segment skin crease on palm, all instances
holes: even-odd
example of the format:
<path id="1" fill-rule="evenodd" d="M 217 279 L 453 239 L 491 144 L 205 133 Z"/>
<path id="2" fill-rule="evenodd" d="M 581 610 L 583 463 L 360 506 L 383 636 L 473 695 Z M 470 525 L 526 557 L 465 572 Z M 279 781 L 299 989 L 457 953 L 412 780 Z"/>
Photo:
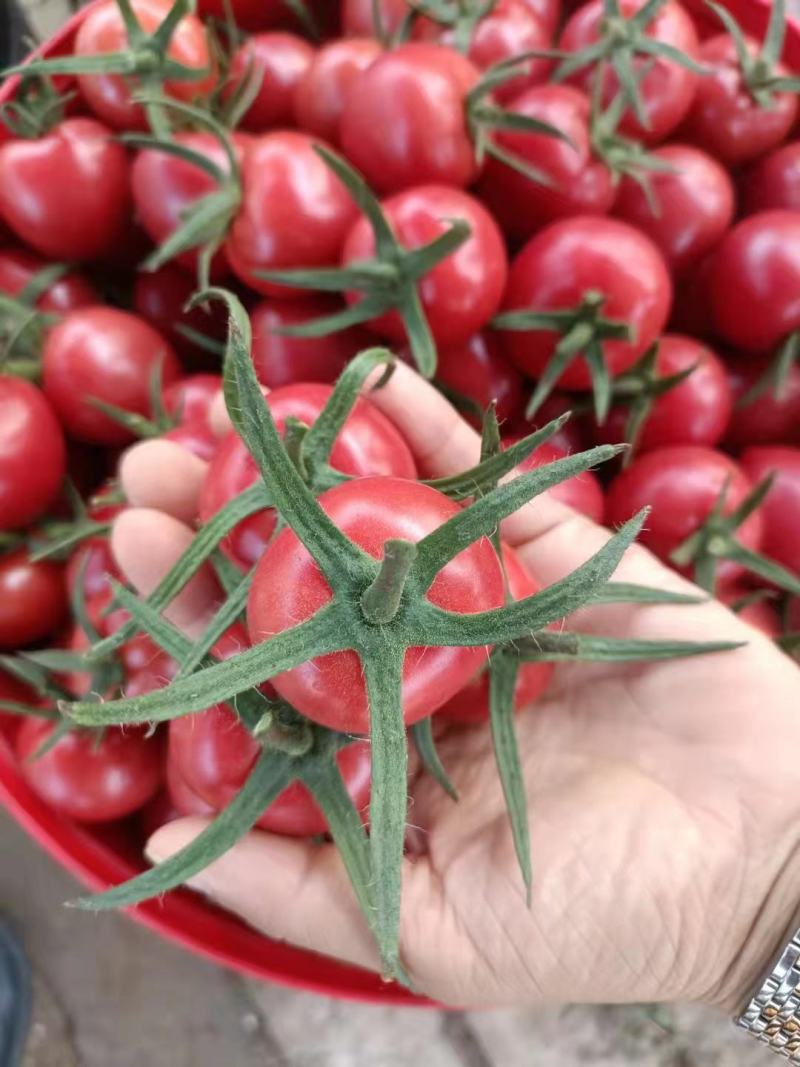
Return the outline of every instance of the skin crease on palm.
<path id="1" fill-rule="evenodd" d="M 527 909 L 486 729 L 460 730 L 442 738 L 439 752 L 462 798 L 456 805 L 428 778 L 411 780 L 409 818 L 423 849 L 404 864 L 401 952 L 416 989 L 449 1004 L 482 1006 L 561 1002 L 704 1000 L 730 1012 L 738 1011 L 800 911 L 800 669 L 762 636 L 715 601 L 696 606 L 605 606 L 582 611 L 568 623 L 580 630 L 621 637 L 744 641 L 744 648 L 714 656 L 650 664 L 560 665 L 547 695 L 517 720 L 528 793 L 534 875 L 532 906 Z M 268 935 L 375 969 L 377 957 L 334 847 L 254 832 L 191 883 Z M 171 442 L 149 441 L 133 446 L 122 460 L 121 478 L 132 507 L 116 521 L 113 552 L 131 583 L 146 595 L 186 546 L 205 464 Z M 477 462 L 479 438 L 434 389 L 401 363 L 389 384 L 371 397 L 404 432 L 426 477 L 450 474 Z M 571 571 L 602 545 L 608 532 L 544 496 L 506 521 L 502 534 L 546 585 Z M 632 548 L 614 578 L 679 591 L 696 591 L 642 548 Z M 167 613 L 191 636 L 199 634 L 213 609 L 211 582 L 201 573 Z M 150 860 L 163 860 L 199 832 L 204 822 L 193 817 L 165 825 L 147 843 Z M 227 417 L 220 402 L 213 417 L 221 433 Z"/>

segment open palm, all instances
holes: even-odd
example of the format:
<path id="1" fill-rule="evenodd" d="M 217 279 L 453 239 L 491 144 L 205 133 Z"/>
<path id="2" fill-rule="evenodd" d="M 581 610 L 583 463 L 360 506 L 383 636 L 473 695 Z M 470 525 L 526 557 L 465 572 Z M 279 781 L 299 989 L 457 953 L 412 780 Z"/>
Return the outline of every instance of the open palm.
<path id="1" fill-rule="evenodd" d="M 534 879 L 532 906 L 526 905 L 487 729 L 454 730 L 439 739 L 440 754 L 461 798 L 457 805 L 427 776 L 412 781 L 409 813 L 411 854 L 405 864 L 401 952 L 418 989 L 451 1004 L 704 998 L 733 1009 L 776 946 L 800 897 L 800 670 L 768 641 L 714 601 L 696 606 L 598 606 L 570 618 L 570 628 L 619 637 L 745 641 L 745 647 L 725 655 L 651 664 L 563 665 L 544 699 L 519 717 L 518 733 L 529 799 Z M 376 969 L 379 961 L 334 848 L 254 832 L 192 883 L 270 935 Z M 150 441 L 131 450 L 122 462 L 122 478 L 133 507 L 119 519 L 112 539 L 119 564 L 142 593 L 150 592 L 188 542 L 204 464 L 173 444 Z M 373 398 L 406 434 L 426 475 L 450 475 L 477 462 L 478 437 L 440 396 L 406 367 L 399 367 L 391 382 Z M 608 532 L 544 496 L 506 521 L 502 534 L 545 585 L 566 575 L 601 546 Z M 192 635 L 203 629 L 213 605 L 210 579 L 201 573 L 171 607 L 172 618 Z M 694 588 L 636 547 L 622 561 L 615 578 L 680 591 Z M 148 846 L 154 860 L 174 853 L 202 828 L 202 821 L 188 818 L 160 829 Z"/>

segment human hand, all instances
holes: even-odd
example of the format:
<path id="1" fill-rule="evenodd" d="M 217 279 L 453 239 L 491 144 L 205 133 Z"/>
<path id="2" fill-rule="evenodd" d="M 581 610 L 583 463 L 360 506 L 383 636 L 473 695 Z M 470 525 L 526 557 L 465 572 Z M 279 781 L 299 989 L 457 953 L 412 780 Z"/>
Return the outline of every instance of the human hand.
<path id="1" fill-rule="evenodd" d="M 734 1011 L 775 950 L 800 902 L 800 670 L 771 643 L 715 601 L 695 606 L 601 606 L 585 609 L 569 621 L 576 630 L 623 638 L 745 641 L 747 646 L 725 655 L 645 664 L 562 665 L 545 697 L 518 718 L 519 743 L 528 792 L 534 876 L 532 907 L 526 905 L 487 729 L 453 730 L 439 740 L 439 753 L 462 799 L 456 805 L 427 776 L 411 780 L 410 819 L 424 848 L 404 866 L 401 938 L 402 959 L 417 989 L 445 1002 L 458 1004 L 703 999 Z M 268 935 L 375 969 L 380 962 L 334 847 L 255 832 L 191 883 Z M 133 506 L 115 524 L 112 547 L 125 576 L 146 595 L 189 543 L 204 463 L 169 442 L 146 442 L 131 449 L 121 464 L 122 485 Z M 426 476 L 447 476 L 478 461 L 479 438 L 434 389 L 401 364 L 388 385 L 370 397 L 404 432 Z M 585 561 L 609 536 L 607 532 L 544 495 L 505 522 L 502 535 L 544 584 L 551 584 Z M 638 546 L 628 551 L 614 578 L 681 592 L 697 590 Z M 213 609 L 213 584 L 201 572 L 167 613 L 193 637 L 201 633 Z M 186 818 L 162 827 L 148 843 L 148 855 L 156 862 L 176 852 L 201 830 L 204 821 Z"/>

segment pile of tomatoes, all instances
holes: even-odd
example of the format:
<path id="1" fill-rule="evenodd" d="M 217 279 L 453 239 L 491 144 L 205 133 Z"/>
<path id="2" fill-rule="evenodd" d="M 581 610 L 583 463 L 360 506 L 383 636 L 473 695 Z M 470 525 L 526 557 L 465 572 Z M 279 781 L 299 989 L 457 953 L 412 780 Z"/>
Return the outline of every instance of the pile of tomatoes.
<path id="1" fill-rule="evenodd" d="M 130 632 L 105 658 L 86 660 L 85 650 L 129 623 L 108 582 L 121 578 L 109 546 L 110 525 L 127 504 L 115 479 L 120 453 L 138 437 L 163 435 L 208 465 L 195 522 L 198 531 L 259 478 L 255 461 L 237 431 L 216 435 L 208 414 L 219 390 L 228 316 L 221 303 L 187 304 L 209 282 L 235 292 L 250 316 L 253 364 L 279 431 L 315 425 L 343 371 L 363 349 L 382 344 L 421 367 L 476 427 L 493 402 L 505 448 L 569 409 L 574 417 L 522 463 L 527 471 L 596 445 L 630 442 L 628 453 L 602 472 L 583 471 L 550 491 L 597 522 L 619 526 L 645 506 L 653 508 L 641 538 L 659 557 L 691 575 L 788 648 L 800 624 L 800 84 L 781 63 L 782 4 L 764 41 L 744 37 L 731 20 L 698 22 L 678 0 L 591 0 L 575 6 L 557 0 L 199 1 L 130 0 L 135 26 L 112 0 L 89 6 L 65 55 L 37 62 L 10 89 L 0 125 L 0 529 L 0 727 L 34 789 L 69 818 L 96 823 L 141 813 L 146 831 L 177 814 L 219 812 L 234 798 L 259 756 L 260 740 L 226 703 L 174 720 L 168 728 L 75 729 L 57 710 L 64 701 L 142 695 L 169 684 L 179 665 L 149 634 Z M 405 515 L 406 536 L 420 539 L 459 509 L 426 485 L 407 441 L 368 398 L 358 399 L 334 442 L 329 467 L 340 476 L 323 487 L 323 508 L 351 539 L 376 556 Z M 244 618 L 228 627 L 210 653 L 221 660 L 297 623 L 327 602 L 326 581 L 264 506 L 226 531 L 220 549 L 238 576 L 269 558 Z M 436 709 L 442 723 L 481 724 L 489 715 L 483 648 L 418 658 L 406 677 L 405 720 L 409 724 Z M 279 695 L 317 723 L 362 737 L 370 727 L 358 658 L 350 652 L 283 673 Z M 439 589 L 442 607 L 471 612 L 503 605 L 505 592 L 498 558 L 486 540 L 468 549 Z M 295 781 L 263 812 L 258 825 L 282 834 L 319 835 L 327 823 L 305 787 Z M 339 750 L 337 762 L 356 808 L 368 806 L 370 745 L 357 739 Z M 525 665 L 517 683 L 517 705 L 528 708 L 546 688 L 552 664 Z M 513 600 L 536 593 L 539 584 L 509 551 L 504 566 Z M 371 484 L 370 529 L 348 524 Z M 81 62 L 99 55 L 108 65 L 82 73 Z"/>

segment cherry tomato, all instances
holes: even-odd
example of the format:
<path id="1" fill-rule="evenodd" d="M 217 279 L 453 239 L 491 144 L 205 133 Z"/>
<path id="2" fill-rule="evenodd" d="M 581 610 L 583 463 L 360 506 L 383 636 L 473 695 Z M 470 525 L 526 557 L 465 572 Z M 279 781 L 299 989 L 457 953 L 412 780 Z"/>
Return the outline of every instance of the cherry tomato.
<path id="1" fill-rule="evenodd" d="M 206 420 L 197 420 L 193 421 L 185 421 L 164 433 L 162 439 L 178 444 L 199 458 L 205 461 L 210 461 L 216 453 L 219 441 Z"/>
<path id="2" fill-rule="evenodd" d="M 791 366 L 782 389 L 770 388 L 745 406 L 738 402 L 767 371 L 770 360 L 754 360 L 750 358 L 741 358 L 736 360 L 728 360 L 727 366 L 733 395 L 737 403 L 724 442 L 734 450 L 750 445 L 785 444 L 800 445 L 800 366 Z"/>
<path id="3" fill-rule="evenodd" d="M 602 487 L 597 477 L 590 471 L 585 471 L 558 484 L 548 491 L 549 496 L 598 523 L 602 522 L 604 510 L 604 499 Z M 514 469 L 517 474 L 525 473 L 563 458 L 569 454 L 567 450 L 549 440 L 541 445 Z M 511 437 L 504 440 L 506 447 L 516 444 L 520 437 Z"/>
<path id="4" fill-rule="evenodd" d="M 358 478 L 373 475 L 390 475 L 411 479 L 416 478 L 416 468 L 412 454 L 399 432 L 389 420 L 366 399 L 358 399 L 331 450 L 330 464 L 335 469 Z M 255 482 L 259 476 L 253 459 L 238 435 L 232 430 L 221 442 L 211 463 L 200 495 L 199 512 L 201 522 L 205 522 L 232 499 Z M 284 387 L 269 393 L 268 403 L 279 432 L 283 433 L 287 417 L 293 416 L 308 426 L 313 424 L 333 391 L 327 385 L 306 383 Z M 270 509 L 258 513 L 238 524 L 220 546 L 233 560 L 245 569 L 260 559 L 275 529 L 275 513 Z"/>
<path id="5" fill-rule="evenodd" d="M 634 64 L 640 74 L 646 66 L 652 67 L 640 79 L 638 89 L 647 121 L 645 127 L 638 121 L 629 107 L 623 115 L 620 130 L 649 144 L 659 144 L 684 119 L 692 105 L 699 80 L 696 74 L 672 60 L 661 56 L 637 55 Z M 667 0 L 648 23 L 645 32 L 646 37 L 670 46 L 693 59 L 697 59 L 699 47 L 696 29 L 690 16 L 676 0 Z M 591 0 L 575 11 L 562 30 L 558 47 L 570 53 L 582 51 L 598 41 L 606 15 L 604 0 Z M 615 72 L 607 64 L 603 70 L 603 99 L 608 105 L 619 92 L 620 84 Z M 589 64 L 571 76 L 572 83 L 589 92 L 596 69 L 596 64 Z M 645 0 L 620 0 L 620 15 L 629 20 L 644 6 Z"/>
<path id="6" fill-rule="evenodd" d="M 521 53 L 540 52 L 550 48 L 552 26 L 547 25 L 535 12 L 528 0 L 496 0 L 496 4 L 474 25 L 466 55 L 479 71 L 487 71 L 496 64 L 518 58 Z M 531 57 L 518 75 L 501 84 L 494 92 L 494 98 L 504 103 L 531 85 L 545 81 L 553 62 L 546 57 Z M 452 27 L 443 26 L 431 18 L 423 16 L 414 22 L 413 39 L 433 42 L 457 48 L 456 33 Z"/>
<path id="7" fill-rule="evenodd" d="M 307 70 L 296 86 L 294 97 L 294 116 L 297 124 L 301 129 L 334 145 L 338 144 L 341 119 L 345 100 L 360 72 L 370 66 L 383 50 L 379 42 L 371 38 L 351 38 L 331 41 L 322 46 L 315 54 Z"/>
<path id="8" fill-rule="evenodd" d="M 342 33 L 349 37 L 377 37 L 379 29 L 387 38 L 397 34 L 409 12 L 408 0 L 372 0 L 342 0 L 341 7 Z M 376 7 L 379 26 L 376 26 Z"/>
<path id="9" fill-rule="evenodd" d="M 318 497 L 322 508 L 350 539 L 375 558 L 381 558 L 386 540 L 399 537 L 416 542 L 459 512 L 459 506 L 427 485 L 395 478 L 364 478 L 341 484 Z M 331 590 L 314 561 L 291 529 L 283 529 L 265 550 L 254 577 L 246 610 L 251 641 L 258 643 L 311 617 L 330 600 Z M 320 657 L 270 679 L 280 695 L 313 721 L 347 733 L 369 733 L 369 713 L 361 663 L 355 651 L 345 651 Z M 425 648 L 408 649 L 403 670 L 403 715 L 408 725 L 431 714 L 462 688 L 485 662 L 485 648 Z M 438 574 L 429 591 L 428 599 L 438 606 L 454 612 L 473 613 L 503 605 L 503 581 L 499 563 L 489 540 L 483 539 L 466 547 Z"/>
<path id="10" fill-rule="evenodd" d="M 127 816 L 142 807 L 160 789 L 163 779 L 164 745 L 161 733 L 149 735 L 144 728 L 108 728 L 102 733 L 75 729 L 66 734 L 45 754 L 36 759 L 36 752 L 52 734 L 56 723 L 43 719 L 31 718 L 24 721 L 17 734 L 16 751 L 21 773 L 39 796 L 64 815 L 82 822 L 93 823 L 112 821 Z"/>
<path id="11" fill-rule="evenodd" d="M 695 367 L 687 378 L 654 400 L 636 441 L 637 451 L 648 451 L 670 445 L 688 444 L 714 446 L 721 440 L 730 421 L 732 410 L 732 393 L 724 364 L 712 350 L 692 338 L 679 335 L 664 335 L 660 340 L 655 369 L 658 378 L 670 377 Z M 621 442 L 625 440 L 625 429 L 629 411 L 626 405 L 613 407 L 605 424 L 597 428 L 596 437 L 597 442 Z"/>
<path id="12" fill-rule="evenodd" d="M 227 17 L 228 10 L 232 11 L 237 25 L 243 29 L 253 31 L 268 29 L 282 24 L 287 20 L 288 6 L 284 0 L 230 0 L 230 9 L 227 5 L 227 0 L 198 0 L 198 13 L 203 16 L 211 16 L 223 22 Z"/>
<path id="13" fill-rule="evenodd" d="M 316 382 L 333 383 L 350 360 L 370 343 L 370 334 L 358 327 L 352 327 L 321 338 L 303 338 L 284 335 L 280 331 L 283 327 L 309 321 L 331 314 L 342 306 L 335 300 L 321 294 L 290 301 L 264 301 L 256 305 L 250 313 L 252 332 L 252 358 L 259 381 L 271 389 L 302 382 Z"/>
<path id="14" fill-rule="evenodd" d="M 740 184 L 743 207 L 747 215 L 767 210 L 782 209 L 800 212 L 800 141 L 793 141 L 774 150 L 759 160 L 741 177 Z"/>
<path id="15" fill-rule="evenodd" d="M 214 809 L 194 794 L 176 772 L 170 759 L 168 742 L 164 788 L 151 799 L 141 810 L 139 821 L 143 837 L 146 841 L 158 828 L 187 815 L 214 815 Z"/>
<path id="16" fill-rule="evenodd" d="M 469 683 L 437 711 L 437 717 L 457 724 L 479 724 L 489 721 L 489 671 L 484 667 Z M 518 674 L 514 694 L 514 710 L 518 713 L 531 707 L 539 698 L 550 683 L 555 665 L 551 663 L 522 663 Z M 517 555 L 507 546 L 503 544 L 503 559 L 509 592 L 512 600 L 520 600 L 538 593 L 542 586 L 522 565 Z"/>
<path id="17" fill-rule="evenodd" d="M 167 339 L 184 362 L 193 368 L 219 368 L 220 355 L 205 350 L 180 329 L 188 328 L 216 345 L 223 345 L 227 335 L 227 319 L 223 304 L 217 301 L 210 303 L 207 311 L 202 305 L 185 312 L 184 307 L 197 290 L 196 278 L 180 267 L 168 264 L 156 271 L 137 273 L 134 287 L 133 310 L 157 329 L 162 336 Z M 212 272 L 226 269 L 224 257 L 217 257 Z"/>
<path id="18" fill-rule="evenodd" d="M 93 599 L 108 590 L 108 578 L 121 579 L 121 574 L 112 555 L 108 534 L 99 534 L 83 540 L 72 553 L 66 567 L 66 579 L 70 594 L 74 593 L 83 574 L 82 594 L 85 600 Z M 115 483 L 108 483 L 95 496 L 90 503 L 88 510 L 88 518 L 96 523 L 109 524 L 124 510 L 125 504 L 107 498 L 116 488 Z"/>
<path id="19" fill-rule="evenodd" d="M 652 508 L 638 540 L 665 562 L 669 562 L 671 553 L 705 523 L 727 484 L 724 514 L 729 514 L 744 501 L 754 486 L 742 468 L 721 452 L 699 446 L 683 445 L 660 449 L 640 456 L 611 482 L 606 495 L 606 524 L 617 527 L 647 505 Z M 735 536 L 745 547 L 757 551 L 761 548 L 764 532 L 764 521 L 761 511 L 755 511 L 738 529 Z M 741 581 L 745 573 L 742 566 L 724 560 L 718 568 L 718 580 L 722 586 Z"/>
<path id="20" fill-rule="evenodd" d="M 770 210 L 742 220 L 725 236 L 716 251 L 711 272 L 711 290 L 713 314 L 717 328 L 726 339 L 738 347 L 754 353 L 770 352 L 786 335 L 800 327 L 800 213 Z"/>
<path id="21" fill-rule="evenodd" d="M 6 672 L 0 670 L 0 702 L 5 701 L 21 704 L 35 705 L 36 697 L 27 686 Z M 20 716 L 9 712 L 4 712 L 0 706 L 0 740 L 4 735 L 10 739 L 15 735 L 22 720 Z"/>
<path id="22" fill-rule="evenodd" d="M 527 243 L 512 263 L 505 300 L 507 310 L 551 311 L 578 307 L 588 292 L 599 292 L 606 298 L 601 314 L 608 319 L 629 323 L 634 333 L 633 341 L 613 340 L 602 343 L 606 364 L 612 376 L 630 367 L 663 329 L 671 303 L 671 283 L 661 255 L 649 239 L 628 225 L 613 219 L 578 216 L 550 224 Z M 508 331 L 505 342 L 510 357 L 522 371 L 537 378 L 551 359 L 560 335 L 548 330 Z M 582 390 L 591 388 L 591 377 L 582 356 L 570 364 L 558 380 L 563 388 Z"/>
<path id="23" fill-rule="evenodd" d="M 67 600 L 63 566 L 50 560 L 31 562 L 26 550 L 20 549 L 0 557 L 0 649 L 23 648 L 52 634 L 62 622 L 67 612 Z"/>
<path id="24" fill-rule="evenodd" d="M 201 422 L 207 425 L 212 404 L 222 389 L 222 379 L 220 374 L 196 374 L 185 377 L 173 382 L 164 389 L 162 401 L 166 412 L 183 423 Z"/>
<path id="25" fill-rule="evenodd" d="M 501 342 L 496 333 L 485 331 L 476 334 L 464 344 L 439 349 L 436 376 L 437 381 L 456 394 L 455 401 L 457 407 L 459 395 L 473 402 L 483 411 L 495 400 L 497 417 L 501 424 L 515 421 L 521 417 L 526 402 L 522 377 L 505 355 Z M 482 422 L 475 413 L 464 411 L 464 416 L 479 428 Z"/>
<path id="26" fill-rule="evenodd" d="M 748 448 L 740 458 L 741 467 L 755 485 L 770 475 L 774 475 L 774 481 L 760 509 L 763 515 L 765 530 L 762 546 L 764 553 L 796 574 L 800 574 L 800 448 L 769 446 Z"/>
<path id="27" fill-rule="evenodd" d="M 372 186 L 383 194 L 429 183 L 466 187 L 477 177 L 479 168 L 466 120 L 465 103 L 467 94 L 479 81 L 479 72 L 469 60 L 453 50 L 441 45 L 411 42 L 383 54 L 359 75 L 345 101 L 340 128 L 340 141 L 346 155 Z"/>
<path id="28" fill-rule="evenodd" d="M 242 85 L 248 76 L 261 78 L 260 86 L 255 98 L 240 123 L 243 129 L 254 132 L 260 132 L 276 126 L 292 125 L 294 115 L 294 93 L 310 67 L 315 54 L 312 46 L 298 35 L 282 32 L 256 34 L 246 40 L 235 52 L 231 64 L 229 77 L 222 95 L 228 100 Z"/>
<path id="29" fill-rule="evenodd" d="M 714 248 L 730 225 L 734 215 L 735 197 L 733 184 L 727 171 L 708 154 L 690 146 L 674 144 L 655 149 L 652 156 L 675 169 L 671 172 L 654 171 L 648 177 L 655 203 L 651 206 L 640 183 L 629 176 L 621 181 L 613 213 L 640 229 L 653 240 L 674 272 L 682 272 L 695 264 Z"/>
<path id="30" fill-rule="evenodd" d="M 231 709 L 224 705 L 217 705 L 200 713 L 173 719 L 169 729 L 169 757 L 179 776 L 192 792 L 211 805 L 215 811 L 224 810 L 241 788 L 262 749 Z M 256 825 L 263 830 L 292 836 L 307 837 L 326 832 L 327 828 L 325 818 L 306 788 L 300 782 L 293 782 L 261 815 Z M 348 792 L 358 810 L 365 810 L 369 800 L 371 776 L 370 750 L 368 743 L 361 741 L 346 746 L 337 753 L 337 762 Z"/>
<path id="31" fill-rule="evenodd" d="M 213 89 L 216 81 L 216 65 L 203 24 L 194 14 L 186 14 L 177 24 L 171 38 L 168 52 L 169 58 L 192 70 L 207 71 L 206 76 L 194 81 L 165 81 L 163 88 L 168 95 L 187 102 L 207 96 Z M 116 130 L 147 130 L 149 126 L 143 107 L 131 99 L 137 86 L 120 74 L 86 74 L 78 76 L 77 82 L 84 99 L 93 112 Z M 77 32 L 74 43 L 74 55 L 85 57 L 127 50 L 128 38 L 116 0 L 107 0 L 88 11 Z M 148 33 L 154 32 L 168 15 L 172 6 L 171 0 L 131 0 L 131 6 L 141 28 Z"/>
<path id="32" fill-rule="evenodd" d="M 113 251 L 125 233 L 130 207 L 130 177 L 126 150 L 100 122 L 86 118 L 65 119 L 48 134 L 35 140 L 13 140 L 0 147 L 0 215 L 16 236 L 41 254 L 55 260 L 78 261 L 101 259 Z"/>
<path id="33" fill-rule="evenodd" d="M 179 377 L 180 369 L 172 349 L 152 327 L 138 316 L 110 307 L 91 307 L 71 313 L 47 335 L 43 355 L 43 376 L 44 390 L 68 433 L 81 440 L 108 445 L 124 444 L 132 439 L 132 434 L 93 405 L 90 398 L 96 398 L 130 412 L 149 416 L 151 381 L 154 370 L 159 366 L 162 381 L 167 384 Z"/>
<path id="34" fill-rule="evenodd" d="M 382 202 L 382 207 L 399 242 L 407 249 L 418 248 L 431 242 L 447 231 L 454 220 L 465 220 L 472 233 L 459 248 L 440 262 L 420 280 L 418 292 L 433 337 L 437 344 L 448 345 L 463 344 L 485 325 L 499 308 L 507 276 L 507 258 L 501 234 L 490 214 L 475 198 L 459 190 L 440 186 L 430 185 L 406 190 Z M 355 224 L 344 245 L 341 262 L 346 265 L 371 258 L 375 251 L 374 231 L 363 217 Z M 397 341 L 406 340 L 405 328 L 397 312 L 393 311 L 369 321 L 369 326 L 377 333 Z M 350 292 L 345 295 L 349 303 L 357 303 L 364 294 Z"/>
<path id="35" fill-rule="evenodd" d="M 548 186 L 536 182 L 493 156 L 488 159 L 478 186 L 480 194 L 508 235 L 514 239 L 526 239 L 543 225 L 556 219 L 578 214 L 606 214 L 614 203 L 615 192 L 609 167 L 593 152 L 589 127 L 589 101 L 585 94 L 570 85 L 551 84 L 532 87 L 507 102 L 508 112 L 544 121 L 559 129 L 569 140 L 563 141 L 551 135 L 508 130 L 498 131 L 493 138 L 506 151 L 543 173 L 552 183 Z"/>
<path id="36" fill-rule="evenodd" d="M 156 244 L 160 245 L 179 227 L 186 213 L 202 199 L 218 189 L 218 185 L 212 176 L 194 164 L 157 149 L 144 149 L 137 154 L 131 170 L 133 197 L 137 216 L 144 229 Z M 174 135 L 175 142 L 210 161 L 225 173 L 229 171 L 228 157 L 216 137 L 207 132 L 185 132 Z M 211 274 L 216 278 L 224 277 L 229 269 L 223 249 L 214 254 Z M 190 249 L 176 257 L 178 263 L 196 273 L 199 251 Z M 232 139 L 232 144 L 240 163 L 244 149 L 245 140 L 240 136 Z"/>
<path id="37" fill-rule="evenodd" d="M 798 112 L 797 96 L 793 93 L 781 92 L 773 94 L 771 106 L 765 108 L 756 102 L 744 81 L 734 42 L 728 34 L 721 34 L 703 41 L 699 51 L 699 59 L 709 73 L 697 80 L 697 92 L 686 121 L 680 131 L 681 138 L 699 146 L 729 166 L 739 165 L 755 159 L 774 148 L 786 138 L 793 126 Z M 747 38 L 747 49 L 754 56 L 761 48 L 757 41 Z M 786 77 L 791 73 L 780 63 L 774 67 L 775 77 Z"/>
<path id="38" fill-rule="evenodd" d="M 38 388 L 23 379 L 0 375 L 0 530 L 10 530 L 24 527 L 42 514 L 55 498 L 66 472 L 66 456 L 63 433 L 48 401 Z"/>
<path id="39" fill-rule="evenodd" d="M 332 266 L 338 262 L 344 240 L 357 215 L 357 209 L 346 189 L 316 152 L 314 139 L 302 133 L 291 131 L 265 134 L 253 141 L 243 161 L 243 202 L 229 234 L 226 248 L 231 267 L 239 278 L 257 291 L 282 298 L 304 295 L 302 291 L 264 281 L 255 276 L 258 270 Z"/>
<path id="40" fill-rule="evenodd" d="M 69 271 L 53 282 L 35 302 L 35 306 L 39 311 L 52 314 L 65 314 L 78 308 L 98 303 L 100 298 L 93 286 L 79 272 Z M 48 262 L 24 249 L 9 248 L 0 250 L 0 292 L 18 298 L 38 274 L 50 266 Z"/>

